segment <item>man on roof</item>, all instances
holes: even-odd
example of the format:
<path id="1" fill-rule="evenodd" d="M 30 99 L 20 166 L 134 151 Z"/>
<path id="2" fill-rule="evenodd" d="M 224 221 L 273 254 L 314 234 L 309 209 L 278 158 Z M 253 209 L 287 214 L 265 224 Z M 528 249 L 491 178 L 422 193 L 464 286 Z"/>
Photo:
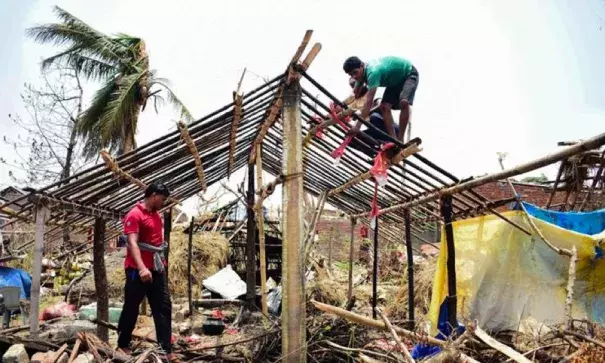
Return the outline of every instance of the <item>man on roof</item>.
<path id="1" fill-rule="evenodd" d="M 403 141 L 404 136 L 409 120 L 412 106 L 419 79 L 418 70 L 407 60 L 399 57 L 389 56 L 365 63 L 355 56 L 346 59 L 343 65 L 343 70 L 357 82 L 354 88 L 354 92 L 357 97 L 367 89 L 366 98 L 360 115 L 364 120 L 368 119 L 378 87 L 386 87 L 380 104 L 380 108 L 386 129 L 391 136 Z M 396 131 L 391 110 L 400 110 L 399 125 L 400 130 Z M 358 134 L 362 122 L 358 122 L 349 132 L 351 134 Z"/>

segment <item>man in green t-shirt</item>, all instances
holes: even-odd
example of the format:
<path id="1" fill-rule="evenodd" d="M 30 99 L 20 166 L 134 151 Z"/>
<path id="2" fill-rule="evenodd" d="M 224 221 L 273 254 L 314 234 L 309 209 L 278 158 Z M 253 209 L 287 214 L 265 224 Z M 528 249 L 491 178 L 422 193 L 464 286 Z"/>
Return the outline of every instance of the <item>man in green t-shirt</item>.
<path id="1" fill-rule="evenodd" d="M 382 87 L 386 88 L 381 101 L 380 108 L 385 121 L 386 130 L 390 135 L 403 141 L 404 135 L 408 124 L 414 97 L 419 79 L 418 70 L 407 60 L 399 57 L 389 56 L 365 63 L 357 57 L 353 56 L 344 61 L 343 70 L 351 77 L 357 81 L 354 92 L 357 97 L 363 88 L 367 88 L 366 101 L 361 111 L 361 116 L 364 120 L 368 119 L 369 113 L 377 88 Z M 399 135 L 395 131 L 391 109 L 400 110 L 399 125 Z M 359 132 L 362 123 L 358 122 L 348 133 L 353 135 Z"/>

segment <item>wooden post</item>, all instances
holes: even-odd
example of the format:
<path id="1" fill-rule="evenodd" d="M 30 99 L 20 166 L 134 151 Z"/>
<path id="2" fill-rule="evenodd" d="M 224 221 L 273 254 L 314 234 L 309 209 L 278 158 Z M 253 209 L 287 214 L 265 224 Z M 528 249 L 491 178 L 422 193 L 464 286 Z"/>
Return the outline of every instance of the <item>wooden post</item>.
<path id="1" fill-rule="evenodd" d="M 189 311 L 192 316 L 193 314 L 193 310 L 192 287 L 192 250 L 193 238 L 194 222 L 195 218 L 192 216 L 189 230 L 188 239 L 188 259 L 187 263 L 188 285 L 188 301 Z"/>
<path id="2" fill-rule="evenodd" d="M 378 236 L 379 220 L 379 216 L 376 216 L 376 224 L 374 228 L 373 255 L 373 261 L 372 284 L 372 313 L 373 319 L 377 319 L 376 309 L 377 305 L 377 288 L 378 280 L 377 282 L 378 272 Z"/>
<path id="3" fill-rule="evenodd" d="M 405 240 L 406 246 L 408 281 L 408 330 L 415 330 L 415 315 L 414 308 L 415 310 L 414 297 L 414 270 L 413 261 L 411 233 L 411 222 L 410 209 L 405 209 Z"/>
<path id="4" fill-rule="evenodd" d="M 306 316 L 304 292 L 304 263 L 303 226 L 303 177 L 290 178 L 284 183 L 282 200 L 283 210 L 282 218 L 283 232 L 282 257 L 282 283 L 283 287 L 282 318 L 282 352 L 283 362 L 290 363 L 299 362 L 306 363 Z M 284 144 L 282 173 L 287 176 L 303 172 L 301 111 L 300 107 L 301 91 L 299 82 L 295 81 L 286 86 L 284 90 L 283 129 L 283 140 Z"/>
<path id="5" fill-rule="evenodd" d="M 354 246 L 354 242 L 356 219 L 351 217 L 351 228 L 350 241 L 349 260 L 348 291 L 348 301 L 350 302 L 352 298 L 353 290 L 353 268 Z"/>
<path id="6" fill-rule="evenodd" d="M 266 263 L 265 235 L 264 228 L 263 199 L 261 194 L 257 199 L 257 212 L 256 212 L 258 224 L 259 242 L 259 259 L 261 286 L 261 310 L 264 315 L 268 317 L 268 303 L 266 283 L 267 278 Z M 261 186 L 263 185 L 262 172 L 262 144 L 259 144 L 256 150 L 256 169 L 257 185 Z"/>
<path id="7" fill-rule="evenodd" d="M 332 252 L 333 242 L 335 230 L 333 226 L 332 226 L 330 230 L 329 242 L 328 259 L 328 270 L 331 271 L 332 271 Z"/>
<path id="8" fill-rule="evenodd" d="M 256 292 L 256 263 L 255 259 L 256 253 L 256 231 L 254 211 L 255 195 L 254 164 L 248 164 L 248 184 L 246 205 L 247 209 L 247 231 L 246 262 L 247 290 L 246 297 L 248 308 L 251 309 L 254 303 Z"/>
<path id="9" fill-rule="evenodd" d="M 453 218 L 452 195 L 444 195 L 441 199 L 441 211 L 443 215 L 447 249 L 447 276 L 448 280 L 447 313 L 447 319 L 452 329 L 452 334 L 454 334 L 457 328 L 457 308 L 456 285 L 455 254 L 455 248 L 452 222 Z"/>
<path id="10" fill-rule="evenodd" d="M 44 247 L 44 224 L 48 214 L 48 210 L 45 206 L 38 204 L 36 211 L 35 240 L 34 249 L 34 258 L 32 276 L 31 295 L 30 318 L 30 335 L 34 338 L 38 336 L 39 326 L 39 319 L 38 321 L 39 311 L 40 290 L 42 267 L 42 262 Z"/>
<path id="11" fill-rule="evenodd" d="M 163 231 L 164 235 L 164 240 L 167 244 L 167 248 L 165 256 L 166 260 L 166 269 L 165 271 L 166 275 L 166 279 L 168 286 L 169 276 L 169 265 L 170 241 L 170 237 L 172 226 L 172 208 L 170 208 L 164 212 L 164 227 Z"/>
<path id="12" fill-rule="evenodd" d="M 109 321 L 109 306 L 107 278 L 104 256 L 105 258 L 105 247 L 104 243 L 105 239 L 105 222 L 103 218 L 97 217 L 95 220 L 94 228 L 93 247 L 93 268 L 94 280 L 97 302 L 97 319 L 104 321 Z M 108 342 L 108 328 L 100 323 L 97 327 L 97 335 L 103 342 Z"/>

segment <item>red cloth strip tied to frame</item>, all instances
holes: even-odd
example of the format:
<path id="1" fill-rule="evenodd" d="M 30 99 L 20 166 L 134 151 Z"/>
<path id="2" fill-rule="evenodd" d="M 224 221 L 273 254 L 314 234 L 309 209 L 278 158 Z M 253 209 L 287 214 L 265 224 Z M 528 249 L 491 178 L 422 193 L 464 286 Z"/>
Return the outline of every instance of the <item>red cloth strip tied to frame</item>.
<path id="1" fill-rule="evenodd" d="M 388 176 L 388 157 L 386 151 L 396 146 L 394 143 L 386 143 L 381 146 L 381 151 L 377 155 L 374 160 L 374 164 L 370 171 L 376 183 L 381 187 L 385 186 L 387 182 Z"/>
<path id="2" fill-rule="evenodd" d="M 331 157 L 334 158 L 334 165 L 337 166 L 340 164 L 340 159 L 344 153 L 347 147 L 352 140 L 354 136 L 348 135 L 343 141 L 340 146 L 331 153 Z M 348 131 L 350 127 L 345 122 L 350 122 L 350 118 L 351 117 L 347 116 L 344 121 L 339 118 L 336 106 L 333 102 L 330 105 L 330 114 L 333 119 L 342 127 L 344 131 Z"/>
<path id="3" fill-rule="evenodd" d="M 323 139 L 324 134 L 323 133 L 323 127 L 319 126 L 316 131 L 315 134 L 315 136 L 319 139 Z M 319 117 L 320 116 L 316 116 L 312 118 L 312 121 L 317 124 L 320 125 L 323 123 L 323 118 Z"/>

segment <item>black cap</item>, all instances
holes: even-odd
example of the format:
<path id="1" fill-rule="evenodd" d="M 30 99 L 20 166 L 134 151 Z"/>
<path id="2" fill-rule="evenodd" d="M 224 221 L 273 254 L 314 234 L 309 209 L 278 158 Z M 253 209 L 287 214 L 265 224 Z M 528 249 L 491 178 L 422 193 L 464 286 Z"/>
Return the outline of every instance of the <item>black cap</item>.
<path id="1" fill-rule="evenodd" d="M 359 58 L 355 56 L 351 56 L 344 61 L 343 68 L 344 72 L 348 74 L 349 73 L 353 70 L 361 67 L 363 63 Z"/>
<path id="2" fill-rule="evenodd" d="M 166 197 L 167 198 L 170 196 L 170 192 L 168 188 L 161 182 L 154 182 L 147 186 L 144 195 L 146 199 L 148 197 L 155 193 L 160 194 Z"/>

